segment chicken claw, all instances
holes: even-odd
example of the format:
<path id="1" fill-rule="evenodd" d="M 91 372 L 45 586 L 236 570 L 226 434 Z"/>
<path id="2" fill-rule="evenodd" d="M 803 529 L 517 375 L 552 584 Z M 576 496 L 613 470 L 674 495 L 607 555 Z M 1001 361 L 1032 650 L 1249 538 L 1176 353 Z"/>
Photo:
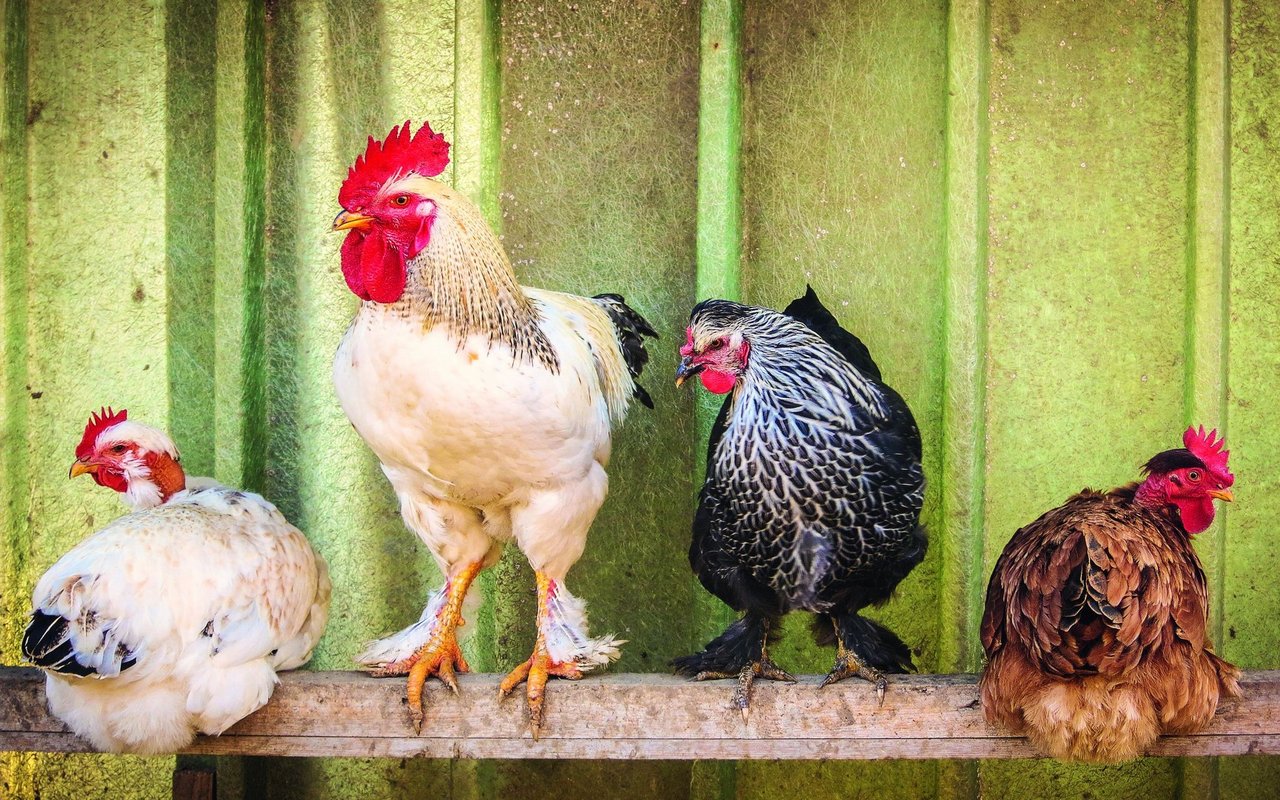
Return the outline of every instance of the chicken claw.
<path id="1" fill-rule="evenodd" d="M 738 682 L 733 694 L 733 706 L 739 710 L 744 723 L 749 722 L 751 692 L 752 686 L 757 678 L 794 683 L 796 680 L 793 675 L 780 668 L 762 651 L 760 660 L 747 663 L 738 673 L 704 671 L 693 676 L 697 681 L 731 678 L 736 678 Z"/>
<path id="2" fill-rule="evenodd" d="M 865 664 L 851 651 L 845 648 L 842 642 L 838 642 L 838 649 L 836 662 L 833 668 L 823 680 L 819 688 L 823 688 L 827 686 L 850 677 L 860 677 L 871 682 L 875 687 L 878 705 L 882 707 L 887 687 L 887 680 L 881 672 Z"/>
<path id="3" fill-rule="evenodd" d="M 550 676 L 574 680 L 580 679 L 584 673 L 573 663 L 562 663 L 553 661 L 548 653 L 540 637 L 533 653 L 528 660 L 519 665 L 506 676 L 500 685 L 499 692 L 501 698 L 508 697 L 520 683 L 526 683 L 526 694 L 531 732 L 534 740 L 539 738 L 544 716 L 545 687 Z"/>

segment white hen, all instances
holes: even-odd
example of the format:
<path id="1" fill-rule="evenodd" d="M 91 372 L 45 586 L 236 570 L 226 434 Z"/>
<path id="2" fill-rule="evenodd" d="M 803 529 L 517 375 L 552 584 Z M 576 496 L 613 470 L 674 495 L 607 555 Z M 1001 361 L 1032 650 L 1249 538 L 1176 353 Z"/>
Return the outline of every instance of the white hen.
<path id="1" fill-rule="evenodd" d="M 185 479 L 174 443 L 162 432 L 106 410 L 91 417 L 70 475 L 91 474 L 99 484 L 118 490 L 136 511 L 118 519 L 73 548 L 49 569 L 34 588 L 32 617 L 22 640 L 23 656 L 47 672 L 46 692 L 52 713 L 103 751 L 154 754 L 174 752 L 188 745 L 197 733 L 217 735 L 267 702 L 277 681 L 276 671 L 299 667 L 308 660 L 327 620 L 330 583 L 325 562 L 273 505 L 258 495 L 223 487 L 208 479 Z"/>

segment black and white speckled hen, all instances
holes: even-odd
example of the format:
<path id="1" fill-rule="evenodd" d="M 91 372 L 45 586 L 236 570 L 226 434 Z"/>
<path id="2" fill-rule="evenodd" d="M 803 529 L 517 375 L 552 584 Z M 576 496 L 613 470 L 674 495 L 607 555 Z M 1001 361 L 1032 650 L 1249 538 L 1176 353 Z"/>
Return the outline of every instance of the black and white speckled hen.
<path id="1" fill-rule="evenodd" d="M 767 657 L 767 640 L 779 617 L 794 610 L 816 612 L 819 632 L 834 633 L 839 655 L 823 686 L 856 674 L 873 682 L 881 699 L 886 685 L 883 675 L 912 669 L 910 650 L 892 631 L 860 615 L 861 609 L 887 601 L 901 580 L 923 559 L 928 541 L 919 520 L 924 490 L 920 434 L 907 404 L 882 378 L 865 345 L 837 322 L 811 289 L 782 312 L 720 300 L 703 301 L 692 311 L 676 384 L 696 374 L 709 392 L 729 394 L 714 425 L 709 442 L 707 473 L 694 523 L 690 562 L 705 588 L 744 615 L 698 654 L 675 659 L 677 671 L 703 679 L 737 677 L 734 704 L 748 717 L 751 685 L 756 678 L 793 680 Z"/>

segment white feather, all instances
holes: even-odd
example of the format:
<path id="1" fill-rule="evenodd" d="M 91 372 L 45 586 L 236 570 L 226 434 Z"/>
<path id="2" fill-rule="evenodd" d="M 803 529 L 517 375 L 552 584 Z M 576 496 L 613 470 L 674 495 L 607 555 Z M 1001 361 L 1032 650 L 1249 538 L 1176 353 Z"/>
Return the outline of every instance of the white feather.
<path id="1" fill-rule="evenodd" d="M 216 734 L 266 703 L 274 687 L 276 669 L 298 666 L 309 657 L 327 618 L 330 587 L 326 566 L 301 533 L 262 497 L 220 487 L 180 491 L 165 504 L 121 517 L 71 550 L 47 571 L 33 591 L 34 608 L 66 619 L 76 659 L 98 673 L 84 678 L 49 671 L 46 690 L 53 713 L 101 749 L 115 752 L 166 753 L 185 747 L 197 731 Z M 121 670 L 127 657 L 137 662 Z"/>

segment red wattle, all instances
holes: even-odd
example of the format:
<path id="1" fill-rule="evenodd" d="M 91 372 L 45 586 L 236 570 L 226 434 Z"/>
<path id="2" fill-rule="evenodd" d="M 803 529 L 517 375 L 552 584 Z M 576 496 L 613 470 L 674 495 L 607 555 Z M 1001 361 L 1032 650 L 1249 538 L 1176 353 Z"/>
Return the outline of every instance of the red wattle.
<path id="1" fill-rule="evenodd" d="M 104 487 L 112 489 L 118 492 L 123 493 L 127 491 L 128 487 L 127 481 L 123 473 L 101 468 L 98 469 L 92 476 L 96 483 Z"/>
<path id="2" fill-rule="evenodd" d="M 362 299 L 383 303 L 393 303 L 400 299 L 406 286 L 407 270 L 403 257 L 387 240 L 382 232 L 375 229 L 368 232 L 352 230 L 343 244 L 341 257 L 343 274 L 351 291 Z"/>
<path id="3" fill-rule="evenodd" d="M 736 384 L 736 377 L 731 374 L 709 369 L 705 369 L 698 374 L 705 389 L 715 394 L 723 394 L 731 392 Z"/>
<path id="4" fill-rule="evenodd" d="M 1178 509 L 1181 522 L 1184 529 L 1190 534 L 1196 534 L 1202 532 L 1211 526 L 1215 515 L 1215 510 L 1212 499 L 1206 496 L 1193 498 L 1174 498 L 1173 501 Z"/>

